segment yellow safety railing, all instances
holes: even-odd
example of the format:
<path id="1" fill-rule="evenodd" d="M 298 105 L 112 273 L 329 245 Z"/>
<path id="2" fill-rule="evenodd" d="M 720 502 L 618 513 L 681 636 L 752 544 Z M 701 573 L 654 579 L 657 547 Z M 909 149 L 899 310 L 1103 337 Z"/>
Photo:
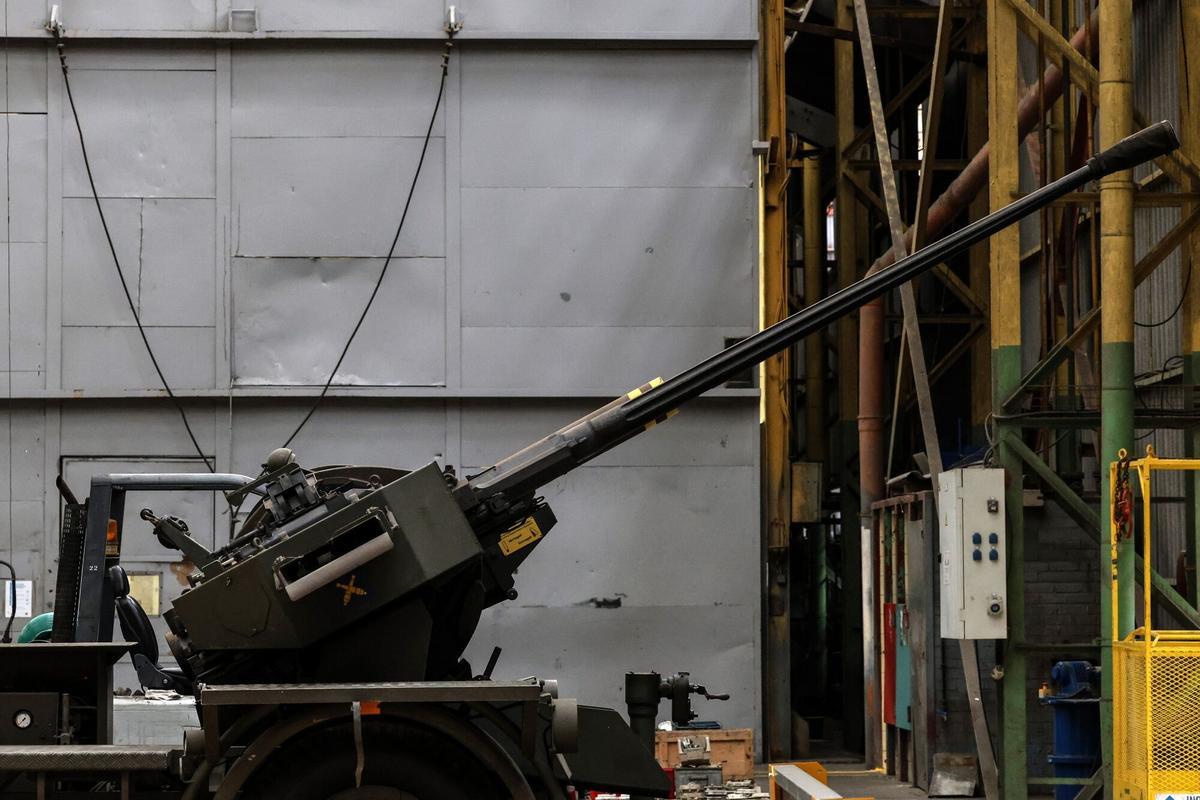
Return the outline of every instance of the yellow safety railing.
<path id="1" fill-rule="evenodd" d="M 1114 730 L 1113 771 L 1115 795 L 1122 800 L 1150 800 L 1170 796 L 1178 798 L 1200 793 L 1200 631 L 1154 630 L 1152 623 L 1151 592 L 1151 480 L 1153 471 L 1200 471 L 1200 459 L 1160 459 L 1149 446 L 1145 458 L 1129 461 L 1124 450 L 1110 467 L 1110 495 L 1117 506 L 1119 481 L 1128 482 L 1128 474 L 1135 471 L 1142 499 L 1143 565 L 1143 624 L 1122 639 L 1118 634 L 1117 593 L 1117 548 L 1120 535 L 1132 535 L 1132 487 L 1128 487 L 1127 524 L 1118 522 L 1119 514 L 1110 513 L 1111 578 L 1112 588 L 1113 712 Z"/>

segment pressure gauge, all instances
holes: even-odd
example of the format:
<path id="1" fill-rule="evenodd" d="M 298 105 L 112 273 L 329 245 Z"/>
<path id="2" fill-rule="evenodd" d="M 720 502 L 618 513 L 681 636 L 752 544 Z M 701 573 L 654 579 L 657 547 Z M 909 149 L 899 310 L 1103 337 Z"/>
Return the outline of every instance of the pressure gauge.
<path id="1" fill-rule="evenodd" d="M 18 710 L 13 717 L 13 723 L 15 727 L 22 730 L 27 729 L 33 724 L 33 716 L 28 710 Z"/>

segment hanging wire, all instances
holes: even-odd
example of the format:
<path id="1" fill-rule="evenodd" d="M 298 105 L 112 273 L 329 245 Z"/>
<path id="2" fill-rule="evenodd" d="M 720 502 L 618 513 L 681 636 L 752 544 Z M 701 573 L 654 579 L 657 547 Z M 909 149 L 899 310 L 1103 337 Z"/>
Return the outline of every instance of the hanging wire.
<path id="1" fill-rule="evenodd" d="M 1183 286 L 1181 290 L 1179 301 L 1169 316 L 1159 322 L 1151 323 L 1144 323 L 1134 320 L 1134 325 L 1143 328 L 1155 328 L 1166 324 L 1175 318 L 1181 309 L 1186 299 L 1192 275 L 1192 267 L 1189 263 Z"/>
<path id="2" fill-rule="evenodd" d="M 55 26 L 52 30 L 55 35 L 64 84 L 75 127 L 78 134 L 82 158 L 91 193 L 103 230 L 119 282 L 143 344 L 161 384 L 177 410 L 192 444 L 197 453 L 210 472 L 215 472 L 215 466 L 202 449 L 190 424 L 182 404 L 170 385 L 151 346 L 124 274 L 97 190 L 82 128 L 71 88 L 69 73 L 61 30 Z"/>
<path id="3" fill-rule="evenodd" d="M 374 302 L 389 268 L 409 211 L 425 158 L 446 86 L 453 33 L 452 28 L 448 34 L 442 58 L 440 83 L 432 114 L 428 124 L 420 154 L 408 192 L 401 216 L 381 270 L 365 306 L 356 323 L 322 389 L 315 401 L 298 425 L 284 443 L 282 447 L 288 447 L 305 426 L 319 408 L 329 391 L 336 375 Z"/>

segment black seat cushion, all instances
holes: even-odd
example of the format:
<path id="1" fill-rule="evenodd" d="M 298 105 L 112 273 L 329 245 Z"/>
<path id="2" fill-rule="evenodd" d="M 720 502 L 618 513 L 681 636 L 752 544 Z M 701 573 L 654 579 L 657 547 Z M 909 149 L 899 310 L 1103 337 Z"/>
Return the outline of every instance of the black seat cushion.
<path id="1" fill-rule="evenodd" d="M 115 605 L 119 624 L 125 640 L 136 644 L 132 652 L 143 654 L 151 664 L 157 664 L 159 653 L 156 634 L 144 610 L 136 599 L 129 595 L 129 579 L 123 567 L 117 565 L 109 569 L 108 577 L 115 596 Z"/>

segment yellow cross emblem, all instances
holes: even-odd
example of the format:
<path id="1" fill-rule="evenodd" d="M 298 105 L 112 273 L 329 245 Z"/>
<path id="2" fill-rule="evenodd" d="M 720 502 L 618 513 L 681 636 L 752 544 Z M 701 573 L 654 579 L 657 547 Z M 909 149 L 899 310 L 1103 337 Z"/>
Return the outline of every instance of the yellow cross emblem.
<path id="1" fill-rule="evenodd" d="M 335 583 L 336 587 L 344 590 L 343 599 L 343 607 L 348 605 L 353 596 L 367 596 L 367 590 L 355 585 L 356 576 L 352 575 L 348 583 Z"/>

